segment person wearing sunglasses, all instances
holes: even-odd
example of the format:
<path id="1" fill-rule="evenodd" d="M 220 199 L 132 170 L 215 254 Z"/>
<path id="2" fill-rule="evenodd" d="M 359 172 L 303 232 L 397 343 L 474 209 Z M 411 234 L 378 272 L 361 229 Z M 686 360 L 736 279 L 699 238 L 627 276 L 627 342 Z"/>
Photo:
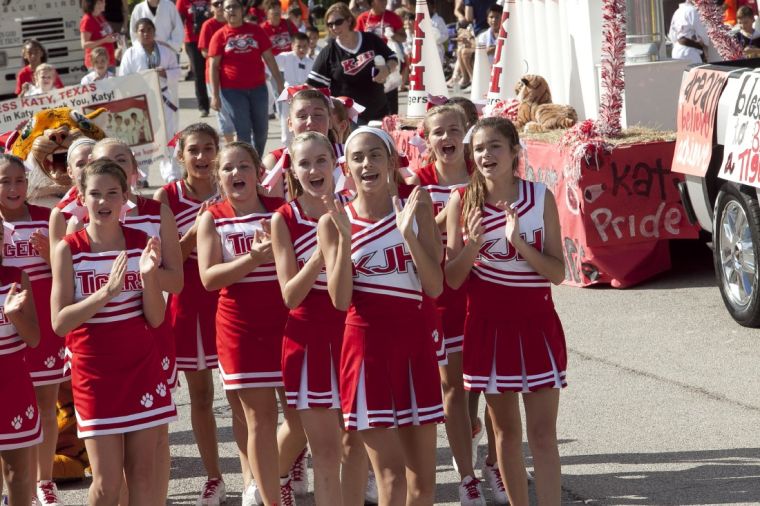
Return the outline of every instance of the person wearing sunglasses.
<path id="1" fill-rule="evenodd" d="M 365 124 L 372 120 L 380 120 L 390 112 L 383 85 L 387 77 L 398 65 L 398 56 L 374 33 L 363 33 L 355 30 L 355 19 L 348 6 L 341 1 L 330 6 L 325 15 L 326 24 L 331 38 L 318 55 L 308 79 L 307 84 L 317 87 L 329 87 L 333 96 L 349 96 L 366 107 L 359 117 L 358 124 Z"/>
<path id="2" fill-rule="evenodd" d="M 283 79 L 271 50 L 272 44 L 265 32 L 257 25 L 244 21 L 244 7 L 236 0 L 224 0 L 223 8 L 227 24 L 212 36 L 208 51 L 211 88 L 211 109 L 218 110 L 224 105 L 230 113 L 239 142 L 252 142 L 258 153 L 263 153 L 268 135 L 268 94 L 264 64 L 268 67 L 275 80 L 276 95 L 280 94 L 283 88 Z"/>

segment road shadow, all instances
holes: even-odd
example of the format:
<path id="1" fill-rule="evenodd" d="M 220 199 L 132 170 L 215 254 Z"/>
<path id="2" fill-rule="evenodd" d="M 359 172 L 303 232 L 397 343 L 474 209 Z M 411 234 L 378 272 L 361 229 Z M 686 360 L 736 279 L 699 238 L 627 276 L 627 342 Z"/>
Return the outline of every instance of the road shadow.
<path id="1" fill-rule="evenodd" d="M 696 505 L 719 504 L 760 504 L 760 448 L 738 448 L 734 449 L 679 452 L 607 454 L 565 456 L 561 458 L 564 471 L 563 482 L 566 488 L 573 491 L 581 491 L 594 498 L 594 503 L 622 505 Z M 605 465 L 609 464 L 636 466 L 629 472 L 572 474 L 572 465 Z M 606 497 L 597 497 L 592 491 L 614 491 L 614 495 Z M 664 465 L 672 469 L 661 470 Z"/>

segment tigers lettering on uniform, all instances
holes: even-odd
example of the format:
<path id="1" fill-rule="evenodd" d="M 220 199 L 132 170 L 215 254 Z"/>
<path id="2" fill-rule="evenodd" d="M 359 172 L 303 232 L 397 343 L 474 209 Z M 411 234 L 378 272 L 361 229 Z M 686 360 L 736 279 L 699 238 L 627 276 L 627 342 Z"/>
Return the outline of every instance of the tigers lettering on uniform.
<path id="1" fill-rule="evenodd" d="M 230 234 L 226 234 L 224 238 L 225 243 L 227 243 L 231 246 L 235 256 L 241 256 L 251 251 L 253 240 L 253 236 L 240 232 Z"/>
<path id="2" fill-rule="evenodd" d="M 21 257 L 40 256 L 32 246 L 30 241 L 26 240 L 17 240 L 12 243 L 7 243 L 3 245 L 3 257 L 7 258 L 10 257 Z"/>
<path id="3" fill-rule="evenodd" d="M 10 320 L 7 317 L 4 310 L 4 307 L 0 307 L 0 325 L 6 325 L 10 324 Z"/>
<path id="4" fill-rule="evenodd" d="M 258 42 L 252 34 L 232 35 L 226 42 L 224 49 L 225 53 L 232 53 L 243 54 L 259 48 Z"/>
<path id="5" fill-rule="evenodd" d="M 360 54 L 353 58 L 349 58 L 341 61 L 343 72 L 348 75 L 355 75 L 362 71 L 368 64 L 374 60 L 375 54 L 375 50 L 370 50 Z"/>
<path id="6" fill-rule="evenodd" d="M 80 270 L 75 273 L 75 278 L 81 289 L 82 295 L 87 296 L 91 295 L 108 283 L 111 274 L 99 273 L 94 270 Z M 142 292 L 142 286 L 140 272 L 126 271 L 123 287 L 123 291 L 130 292 Z"/>

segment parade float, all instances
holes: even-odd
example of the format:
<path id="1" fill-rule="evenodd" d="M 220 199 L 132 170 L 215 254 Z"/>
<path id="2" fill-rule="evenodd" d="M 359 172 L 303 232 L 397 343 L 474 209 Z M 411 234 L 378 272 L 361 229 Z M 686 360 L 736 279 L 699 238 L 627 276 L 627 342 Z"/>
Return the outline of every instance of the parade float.
<path id="1" fill-rule="evenodd" d="M 670 171 L 675 147 L 676 110 L 680 80 L 688 64 L 682 61 L 655 61 L 625 56 L 631 45 L 627 39 L 626 4 L 656 4 L 652 1 L 600 0 L 508 0 L 505 5 L 493 66 L 488 68 L 488 92 L 474 91 L 471 98 L 486 106 L 486 113 L 507 116 L 519 125 L 524 146 L 520 175 L 526 179 L 544 182 L 555 195 L 560 213 L 566 269 L 565 284 L 576 286 L 607 284 L 620 288 L 632 286 L 671 268 L 669 241 L 697 238 L 699 228 L 688 220 L 678 189 L 685 177 Z M 388 117 L 382 126 L 393 135 L 400 150 L 407 154 L 412 170 L 425 162 L 424 144 L 415 129 L 424 113 L 428 96 L 448 94 L 434 68 L 436 60 L 425 56 L 426 37 L 429 24 L 426 3 L 422 0 L 417 5 L 407 118 Z M 550 104 L 525 104 L 524 88 L 536 75 L 548 82 Z M 548 117 L 560 120 L 549 125 L 540 113 L 542 107 Z M 525 109 L 533 113 L 527 122 L 521 118 Z"/>

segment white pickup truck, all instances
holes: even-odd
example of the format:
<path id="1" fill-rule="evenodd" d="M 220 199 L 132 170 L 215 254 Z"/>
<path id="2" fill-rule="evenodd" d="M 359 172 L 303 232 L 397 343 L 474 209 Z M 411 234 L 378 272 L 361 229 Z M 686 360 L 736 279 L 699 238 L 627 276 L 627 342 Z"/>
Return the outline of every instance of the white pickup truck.
<path id="1" fill-rule="evenodd" d="M 751 59 L 710 65 L 706 68 L 724 73 L 727 80 L 720 94 L 714 119 L 713 151 L 703 158 L 710 161 L 702 167 L 704 176 L 686 174 L 680 188 L 682 200 L 689 219 L 713 235 L 713 258 L 717 281 L 725 304 L 732 317 L 741 325 L 749 327 L 760 327 L 760 285 L 757 261 L 760 257 L 760 207 L 758 200 L 760 189 L 760 59 Z M 684 85 L 689 77 L 688 70 L 684 75 Z"/>

